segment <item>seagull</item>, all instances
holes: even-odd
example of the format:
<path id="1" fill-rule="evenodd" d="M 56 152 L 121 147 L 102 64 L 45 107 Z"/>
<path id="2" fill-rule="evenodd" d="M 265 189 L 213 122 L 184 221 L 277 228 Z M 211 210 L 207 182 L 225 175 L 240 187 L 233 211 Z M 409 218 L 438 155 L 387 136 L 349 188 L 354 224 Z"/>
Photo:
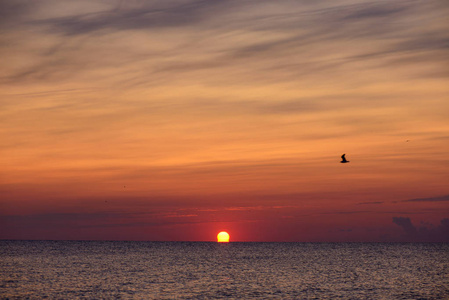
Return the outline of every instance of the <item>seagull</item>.
<path id="1" fill-rule="evenodd" d="M 340 163 L 349 163 L 349 162 L 347 159 L 346 161 L 345 154 L 344 154 L 341 156 L 342 160 Z"/>

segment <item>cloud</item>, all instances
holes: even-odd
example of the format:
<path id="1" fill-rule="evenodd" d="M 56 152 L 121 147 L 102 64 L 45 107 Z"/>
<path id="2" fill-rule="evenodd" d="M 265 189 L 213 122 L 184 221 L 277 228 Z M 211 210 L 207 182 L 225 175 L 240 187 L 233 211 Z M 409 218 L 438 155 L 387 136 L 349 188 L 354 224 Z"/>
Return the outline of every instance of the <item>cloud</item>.
<path id="1" fill-rule="evenodd" d="M 449 201 L 449 195 L 446 195 L 437 197 L 419 198 L 406 200 L 400 201 L 403 202 L 438 202 Z"/>
<path id="2" fill-rule="evenodd" d="M 39 35 L 43 41 L 51 38 L 54 42 L 40 48 L 33 65 L 6 76 L 6 83 L 24 80 L 53 81 L 71 77 L 98 68 L 112 66 L 121 67 L 125 64 L 130 70 L 117 74 L 122 84 L 137 85 L 147 85 L 153 82 L 169 82 L 174 79 L 185 80 L 185 75 L 200 72 L 215 76 L 201 76 L 221 83 L 224 75 L 230 75 L 227 79 L 235 82 L 235 73 L 252 81 L 282 82 L 327 75 L 331 72 L 344 72 L 350 63 L 362 64 L 363 68 L 371 68 L 365 62 L 370 59 L 383 68 L 394 60 L 396 64 L 416 64 L 415 55 L 430 61 L 442 61 L 446 58 L 434 52 L 447 50 L 449 35 L 445 31 L 431 25 L 431 17 L 422 19 L 421 14 L 427 13 L 438 21 L 439 16 L 427 5 L 415 1 L 412 6 L 409 1 L 387 2 L 366 1 L 355 4 L 342 1 L 327 3 L 328 7 L 304 1 L 295 4 L 290 1 L 278 1 L 274 4 L 269 1 L 142 1 L 132 4 L 110 1 L 102 2 L 102 6 L 93 8 L 88 2 L 81 2 L 73 9 L 73 2 L 65 1 L 74 12 L 62 8 L 46 13 L 50 6 L 61 5 L 51 1 L 44 1 L 39 4 L 14 5 L 3 2 L 10 20 L 33 11 L 30 7 L 38 6 L 35 10 L 41 13 L 24 24 L 36 30 L 30 38 Z M 416 27 L 413 21 L 417 18 L 429 26 Z M 133 31 L 125 37 L 119 34 Z M 426 31 L 420 27 L 435 28 Z M 158 35 L 160 29 L 168 30 Z M 332 51 L 322 50 L 331 47 Z M 347 45 L 349 39 L 352 46 Z"/>
<path id="3" fill-rule="evenodd" d="M 22 19 L 34 10 L 39 5 L 35 1 L 19 0 L 14 1 L 4 0 L 0 0 L 0 25 L 4 26 L 9 26 L 13 24 L 17 25 L 17 21 Z M 4 31 L 5 27 L 0 28 Z"/>
<path id="4" fill-rule="evenodd" d="M 353 11 L 350 11 L 348 15 L 344 17 L 344 19 L 351 20 L 356 20 L 360 19 L 364 20 L 372 18 L 384 18 L 393 17 L 398 14 L 402 13 L 408 9 L 403 2 L 399 1 L 394 3 L 366 3 L 368 4 L 354 6 Z"/>
<path id="5" fill-rule="evenodd" d="M 69 35 L 85 34 L 101 30 L 136 30 L 186 26 L 195 24 L 219 11 L 222 11 L 230 1 L 165 1 L 156 2 L 154 1 L 143 1 L 136 5 L 117 5 L 113 2 L 109 2 L 108 9 L 99 12 L 91 13 L 91 12 L 61 17 L 51 18 L 44 20 L 36 21 L 35 24 L 50 25 L 49 29 Z"/>
<path id="6" fill-rule="evenodd" d="M 405 232 L 407 236 L 415 236 L 417 232 L 416 228 L 415 228 L 411 222 L 410 218 L 400 217 L 393 217 L 393 223 L 397 224 L 398 226 L 402 227 Z"/>
<path id="7" fill-rule="evenodd" d="M 62 212 L 48 213 L 43 213 L 24 215 L 0 215 L 0 225 L 6 229 L 3 235 L 0 236 L 2 238 L 11 232 L 24 232 L 31 229 L 35 230 L 38 229 L 42 230 L 57 229 L 62 232 L 69 229 L 91 228 L 114 227 L 120 228 L 127 227 L 151 227 L 168 226 L 180 224 L 193 224 L 206 222 L 197 218 L 198 214 L 180 214 L 177 210 L 161 209 L 153 209 L 153 211 L 133 212 L 116 212 L 112 211 L 108 212 L 88 212 L 66 213 Z"/>
<path id="8" fill-rule="evenodd" d="M 404 233 L 402 238 L 404 241 L 419 242 L 449 242 L 449 218 L 443 218 L 440 223 L 437 227 L 431 224 L 422 224 L 418 227 L 414 226 L 411 221 L 409 217 L 393 217 L 393 223 L 399 226 L 403 229 Z"/>

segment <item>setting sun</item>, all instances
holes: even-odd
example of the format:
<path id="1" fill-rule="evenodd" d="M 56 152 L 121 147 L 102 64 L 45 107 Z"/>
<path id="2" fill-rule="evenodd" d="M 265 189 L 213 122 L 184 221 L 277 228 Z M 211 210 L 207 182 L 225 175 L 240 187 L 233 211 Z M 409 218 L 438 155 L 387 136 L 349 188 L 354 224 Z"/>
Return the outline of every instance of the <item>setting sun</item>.
<path id="1" fill-rule="evenodd" d="M 217 238 L 217 242 L 229 242 L 229 239 L 230 237 L 228 233 L 224 231 L 223 231 L 219 233 L 218 232 Z"/>

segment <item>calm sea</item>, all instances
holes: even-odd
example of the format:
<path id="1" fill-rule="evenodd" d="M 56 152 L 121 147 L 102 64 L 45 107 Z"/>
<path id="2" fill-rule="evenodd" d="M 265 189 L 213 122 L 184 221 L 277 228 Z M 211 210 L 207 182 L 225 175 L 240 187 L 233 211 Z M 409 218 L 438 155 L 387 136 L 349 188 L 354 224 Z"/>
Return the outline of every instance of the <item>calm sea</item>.
<path id="1" fill-rule="evenodd" d="M 264 299 L 449 299 L 449 244 L 317 243 L 232 243 L 224 244 L 199 242 L 118 242 L 68 241 L 0 241 L 0 298 L 61 299 L 83 298 L 94 299 L 112 298 L 155 299 L 214 299 L 219 298 Z"/>

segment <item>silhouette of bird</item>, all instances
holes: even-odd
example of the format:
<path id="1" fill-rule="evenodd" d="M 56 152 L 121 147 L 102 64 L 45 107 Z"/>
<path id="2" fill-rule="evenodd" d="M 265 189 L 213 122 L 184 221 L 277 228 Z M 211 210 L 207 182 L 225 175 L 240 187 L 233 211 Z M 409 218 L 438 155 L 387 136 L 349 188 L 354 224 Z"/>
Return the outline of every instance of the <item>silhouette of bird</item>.
<path id="1" fill-rule="evenodd" d="M 348 162 L 350 161 L 346 160 L 345 155 L 344 153 L 341 157 L 342 159 L 341 163 L 350 163 Z"/>

